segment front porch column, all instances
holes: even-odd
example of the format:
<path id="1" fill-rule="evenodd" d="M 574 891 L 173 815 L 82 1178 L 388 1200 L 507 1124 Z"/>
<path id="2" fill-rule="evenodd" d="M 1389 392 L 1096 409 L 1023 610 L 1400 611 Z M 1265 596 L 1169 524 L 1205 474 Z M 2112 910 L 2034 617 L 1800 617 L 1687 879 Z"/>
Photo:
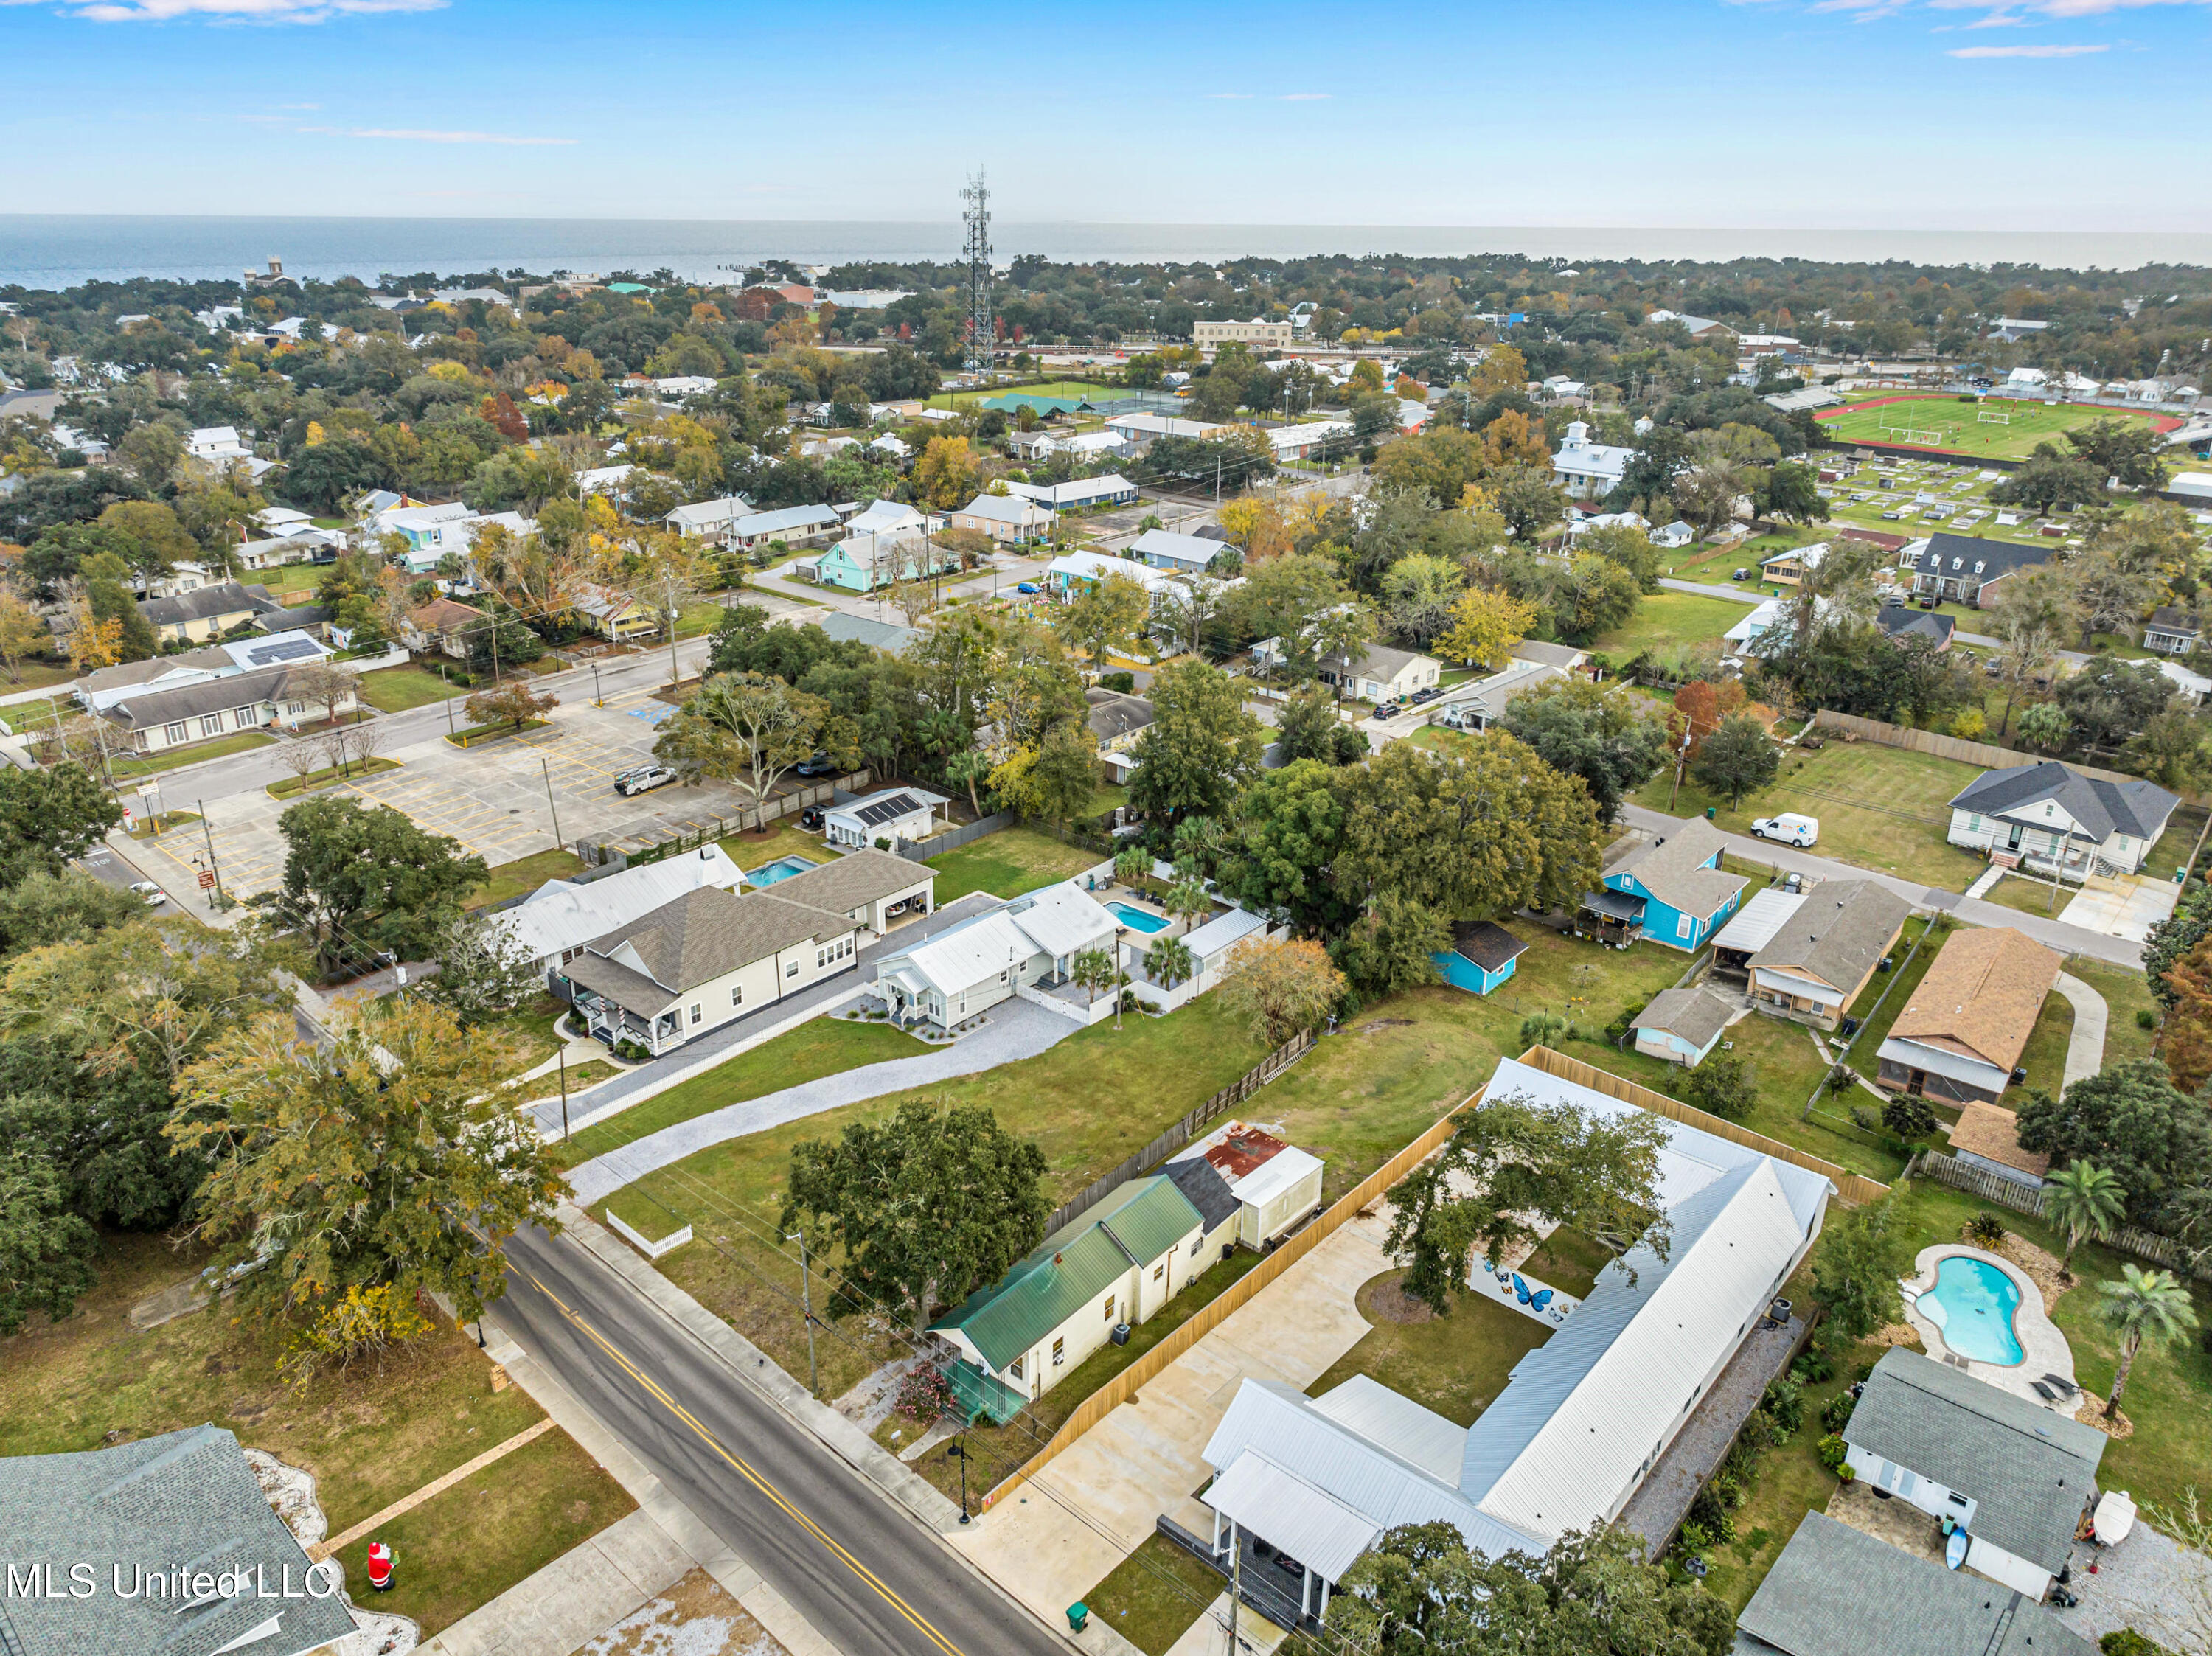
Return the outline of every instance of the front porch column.
<path id="1" fill-rule="evenodd" d="M 1311 1567 L 1304 1567 L 1302 1571 L 1300 1611 L 1301 1619 L 1309 1613 L 1312 1579 Z"/>
<path id="2" fill-rule="evenodd" d="M 1327 1578 L 1322 1578 L 1319 1617 L 1325 1621 L 1328 1602 L 1330 1589 L 1330 1584 Z"/>
<path id="3" fill-rule="evenodd" d="M 1213 1522 L 1212 1541 L 1212 1554 L 1218 1557 L 1221 1551 L 1221 1515 L 1218 1508 L 1213 1510 Z"/>

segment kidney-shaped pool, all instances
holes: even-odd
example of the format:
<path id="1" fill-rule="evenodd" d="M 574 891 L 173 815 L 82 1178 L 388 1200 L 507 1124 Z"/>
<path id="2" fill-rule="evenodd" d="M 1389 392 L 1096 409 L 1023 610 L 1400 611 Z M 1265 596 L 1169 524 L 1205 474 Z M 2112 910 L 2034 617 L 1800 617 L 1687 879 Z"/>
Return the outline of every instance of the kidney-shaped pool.
<path id="1" fill-rule="evenodd" d="M 1942 1332 L 1944 1344 L 1960 1356 L 1996 1365 L 2010 1366 L 2021 1363 L 2025 1355 L 2014 1326 L 2014 1314 L 2022 1299 L 2019 1288 L 2002 1270 L 1983 1260 L 1963 1255 L 1952 1255 L 1940 1260 L 1935 1284 L 1918 1296 L 1918 1308 Z"/>

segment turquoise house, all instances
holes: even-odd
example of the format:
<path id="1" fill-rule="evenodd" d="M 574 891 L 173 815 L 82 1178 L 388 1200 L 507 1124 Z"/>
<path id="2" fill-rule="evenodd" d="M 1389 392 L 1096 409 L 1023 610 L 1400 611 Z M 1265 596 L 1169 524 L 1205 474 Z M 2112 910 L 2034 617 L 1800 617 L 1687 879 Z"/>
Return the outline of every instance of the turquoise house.
<path id="1" fill-rule="evenodd" d="M 1446 983 L 1474 993 L 1486 996 L 1513 976 L 1519 955 L 1530 946 L 1504 927 L 1490 921 L 1461 922 L 1453 925 L 1453 949 L 1431 955 Z"/>
<path id="2" fill-rule="evenodd" d="M 933 544 L 926 548 L 921 537 L 900 538 L 871 536 L 854 536 L 827 547 L 813 562 L 814 577 L 818 584 L 862 593 L 902 580 L 921 579 L 939 573 L 957 572 L 959 567 L 958 555 L 940 550 Z"/>
<path id="3" fill-rule="evenodd" d="M 1727 838 L 1706 819 L 1694 818 L 1636 846 L 1604 874 L 1602 890 L 1585 893 L 1577 918 L 1578 928 L 1615 947 L 1644 937 L 1686 952 L 1695 952 L 1735 912 L 1748 881 L 1719 869 Z"/>

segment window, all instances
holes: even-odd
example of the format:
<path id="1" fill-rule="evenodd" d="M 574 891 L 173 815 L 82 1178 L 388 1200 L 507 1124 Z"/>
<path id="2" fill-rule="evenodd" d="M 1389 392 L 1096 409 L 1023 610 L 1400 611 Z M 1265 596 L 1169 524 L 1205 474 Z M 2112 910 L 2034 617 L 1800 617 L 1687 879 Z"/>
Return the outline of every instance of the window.
<path id="1" fill-rule="evenodd" d="M 742 1005 L 744 992 L 742 985 L 734 985 L 731 990 L 731 1004 L 733 1007 Z"/>
<path id="2" fill-rule="evenodd" d="M 1065 1337 L 1054 1338 L 1052 1347 L 1051 1358 L 1054 1366 L 1062 1366 L 1065 1361 Z"/>
<path id="3" fill-rule="evenodd" d="M 290 701 L 286 705 L 287 714 L 293 716 L 297 716 L 304 713 L 306 709 L 304 702 L 297 701 Z"/>
<path id="4" fill-rule="evenodd" d="M 1152 1280 L 1156 1283 L 1159 1283 L 1164 1279 L 1164 1264 L 1155 1265 L 1152 1273 Z"/>
<path id="5" fill-rule="evenodd" d="M 1677 937 L 1686 938 L 1691 936 L 1692 921 L 1688 914 L 1680 914 L 1677 922 Z"/>
<path id="6" fill-rule="evenodd" d="M 252 707 L 239 707 L 232 711 L 232 719 L 234 729 L 244 730 L 252 728 L 259 722 Z"/>
<path id="7" fill-rule="evenodd" d="M 1114 1321 L 1116 1307 L 1116 1297 L 1110 1295 L 1103 1303 L 1103 1314 L 1105 1322 L 1111 1325 Z"/>
<path id="8" fill-rule="evenodd" d="M 1024 1374 L 1025 1359 L 1017 1358 L 1009 1367 L 1006 1372 L 1009 1379 L 1015 1381 L 1021 1381 L 1024 1377 Z"/>
<path id="9" fill-rule="evenodd" d="M 170 743 L 183 743 L 188 739 L 188 724 L 185 720 L 167 724 L 164 731 L 165 741 Z"/>
<path id="10" fill-rule="evenodd" d="M 799 974 L 800 968 L 799 961 L 794 961 L 787 964 L 785 970 L 785 975 L 787 979 L 795 977 Z"/>
<path id="11" fill-rule="evenodd" d="M 220 734 L 222 727 L 222 715 L 218 713 L 200 716 L 201 733 L 204 737 Z"/>
<path id="12" fill-rule="evenodd" d="M 690 1008 L 690 1023 L 696 1027 L 702 1022 L 702 1009 L 699 1004 L 693 1004 Z"/>

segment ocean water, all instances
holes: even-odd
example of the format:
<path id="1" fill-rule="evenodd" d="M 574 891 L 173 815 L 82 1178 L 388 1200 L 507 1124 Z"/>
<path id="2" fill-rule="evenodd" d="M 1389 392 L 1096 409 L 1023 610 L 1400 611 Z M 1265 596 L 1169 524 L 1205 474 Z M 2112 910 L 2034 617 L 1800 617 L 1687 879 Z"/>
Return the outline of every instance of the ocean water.
<path id="1" fill-rule="evenodd" d="M 588 273 L 668 268 L 687 281 L 720 281 L 769 256 L 809 264 L 957 258 L 962 241 L 957 221 L 825 221 L 0 215 L 0 285 L 52 288 L 142 275 L 196 280 L 233 278 L 276 255 L 292 276 L 325 279 L 430 270 L 448 275 L 491 269 Z M 2054 268 L 2135 269 L 2149 263 L 2212 265 L 2212 234 L 2017 232 L 1844 229 L 1121 224 L 1000 221 L 992 227 L 995 257 L 1001 262 L 1026 252 L 1062 261 L 1198 261 L 1233 258 L 1383 253 L 1436 257 L 1492 253 L 1569 259 L 1712 260 L 1748 256 L 1794 257 L 1814 260 L 2037 264 Z"/>

